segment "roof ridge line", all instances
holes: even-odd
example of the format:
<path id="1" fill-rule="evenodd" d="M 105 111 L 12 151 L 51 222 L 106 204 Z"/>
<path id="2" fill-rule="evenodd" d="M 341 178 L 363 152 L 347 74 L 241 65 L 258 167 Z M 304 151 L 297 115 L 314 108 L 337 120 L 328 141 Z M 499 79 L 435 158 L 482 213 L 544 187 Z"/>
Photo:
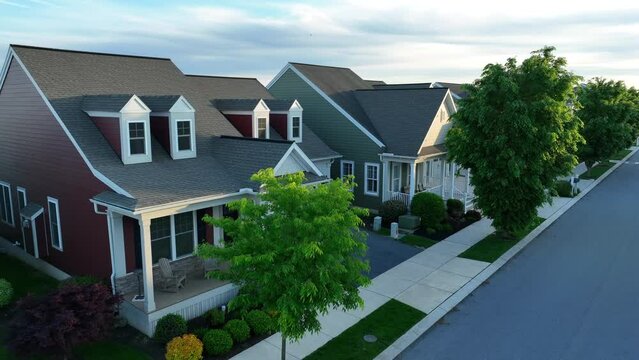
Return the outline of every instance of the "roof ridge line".
<path id="1" fill-rule="evenodd" d="M 264 142 L 279 143 L 288 144 L 292 144 L 296 142 L 287 140 L 267 139 L 264 139 L 248 137 L 241 136 L 221 135 L 220 138 L 232 139 L 237 140 L 255 141 Z"/>
<path id="2" fill-rule="evenodd" d="M 79 50 L 63 49 L 57 48 L 41 47 L 28 45 L 14 44 L 10 44 L 10 47 L 14 47 L 32 49 L 39 50 L 54 51 L 72 53 L 88 54 L 93 55 L 109 56 L 122 57 L 137 58 L 158 60 L 169 61 L 173 61 L 169 58 L 156 57 L 150 56 L 138 55 L 122 54 L 101 52 L 85 51 Z"/>
<path id="3" fill-rule="evenodd" d="M 211 75 L 191 74 L 184 74 L 185 76 L 190 77 L 196 77 L 215 78 L 221 78 L 234 79 L 238 79 L 255 80 L 259 82 L 256 77 L 249 77 L 233 76 L 215 75 Z"/>

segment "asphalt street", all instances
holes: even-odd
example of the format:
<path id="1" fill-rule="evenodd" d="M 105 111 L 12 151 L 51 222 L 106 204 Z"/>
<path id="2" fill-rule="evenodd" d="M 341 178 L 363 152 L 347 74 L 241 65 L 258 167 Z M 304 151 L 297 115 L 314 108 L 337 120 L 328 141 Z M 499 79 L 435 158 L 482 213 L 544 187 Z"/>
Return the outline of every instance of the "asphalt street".
<path id="1" fill-rule="evenodd" d="M 403 353 L 400 359 L 509 359 L 639 359 L 639 155 L 635 154 L 629 161 L 621 166 L 563 215 L 520 253 L 444 318 Z"/>

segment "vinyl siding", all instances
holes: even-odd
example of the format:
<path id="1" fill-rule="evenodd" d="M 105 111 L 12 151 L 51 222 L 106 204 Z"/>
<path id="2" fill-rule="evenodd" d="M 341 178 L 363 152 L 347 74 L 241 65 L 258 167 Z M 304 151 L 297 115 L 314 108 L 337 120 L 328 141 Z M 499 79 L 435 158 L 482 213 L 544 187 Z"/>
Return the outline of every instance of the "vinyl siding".
<path id="1" fill-rule="evenodd" d="M 355 204 L 360 206 L 377 209 L 381 202 L 382 196 L 381 192 L 383 176 L 383 168 L 379 158 L 382 149 L 377 145 L 336 109 L 292 71 L 288 69 L 269 90 L 276 98 L 287 99 L 297 99 L 304 110 L 303 115 L 304 122 L 332 149 L 343 155 L 342 160 L 350 160 L 355 162 L 354 167 L 355 180 L 358 185 L 355 191 Z M 380 164 L 379 178 L 380 194 L 376 197 L 364 194 L 364 162 L 376 163 Z M 340 161 L 334 161 L 331 171 L 334 177 L 339 177 L 340 171 Z"/>

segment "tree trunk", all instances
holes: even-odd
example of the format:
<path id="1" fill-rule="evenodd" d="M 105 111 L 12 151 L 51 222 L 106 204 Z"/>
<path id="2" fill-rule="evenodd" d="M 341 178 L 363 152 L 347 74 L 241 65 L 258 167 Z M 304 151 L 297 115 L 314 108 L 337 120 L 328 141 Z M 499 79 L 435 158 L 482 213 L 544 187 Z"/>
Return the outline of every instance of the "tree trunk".
<path id="1" fill-rule="evenodd" d="M 286 338 L 283 334 L 282 336 L 281 351 L 281 360 L 286 360 Z"/>

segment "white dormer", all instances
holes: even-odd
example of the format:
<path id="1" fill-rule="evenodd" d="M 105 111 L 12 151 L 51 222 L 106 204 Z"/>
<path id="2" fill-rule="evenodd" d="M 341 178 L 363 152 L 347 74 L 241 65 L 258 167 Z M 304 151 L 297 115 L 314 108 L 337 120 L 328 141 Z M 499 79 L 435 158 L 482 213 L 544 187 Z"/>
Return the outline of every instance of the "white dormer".
<path id="1" fill-rule="evenodd" d="M 270 109 L 261 98 L 256 106 L 253 110 L 252 121 L 252 134 L 253 138 L 270 139 L 270 124 L 269 117 Z"/>
<path id="2" fill-rule="evenodd" d="M 288 139 L 286 140 L 294 141 L 298 143 L 302 142 L 302 123 L 303 125 L 302 114 L 303 110 L 301 106 L 297 100 L 295 100 L 288 111 L 287 118 L 287 129 Z"/>
<path id="3" fill-rule="evenodd" d="M 152 162 L 150 122 L 149 119 L 150 110 L 138 96 L 134 95 L 130 99 L 119 112 L 121 152 L 121 158 L 124 164 L 131 164 Z"/>
<path id="4" fill-rule="evenodd" d="M 182 96 L 181 96 L 169 110 L 169 126 L 170 146 L 171 158 L 177 159 L 195 158 L 197 154 L 196 147 L 195 124 L 195 111 L 192 105 Z"/>

